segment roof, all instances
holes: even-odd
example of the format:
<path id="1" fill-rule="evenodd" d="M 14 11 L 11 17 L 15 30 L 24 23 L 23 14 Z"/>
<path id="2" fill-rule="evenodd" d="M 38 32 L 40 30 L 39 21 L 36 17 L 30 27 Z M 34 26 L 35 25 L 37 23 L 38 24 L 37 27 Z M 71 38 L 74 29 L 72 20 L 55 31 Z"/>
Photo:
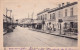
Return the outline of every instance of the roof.
<path id="1" fill-rule="evenodd" d="M 74 5 L 78 3 L 76 2 L 72 2 L 74 3 L 71 3 L 62 7 L 58 8 L 54 10 L 49 11 L 48 13 L 50 13 L 61 9 Z"/>
<path id="2" fill-rule="evenodd" d="M 38 15 L 42 14 L 42 13 L 50 11 L 50 9 L 46 10 L 45 8 L 43 11 L 37 14 Z"/>

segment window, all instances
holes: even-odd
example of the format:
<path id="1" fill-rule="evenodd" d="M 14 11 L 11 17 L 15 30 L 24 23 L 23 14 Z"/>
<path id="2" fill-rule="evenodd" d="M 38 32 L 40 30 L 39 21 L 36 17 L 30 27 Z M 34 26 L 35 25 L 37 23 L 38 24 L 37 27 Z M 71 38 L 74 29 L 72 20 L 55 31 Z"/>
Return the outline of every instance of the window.
<path id="1" fill-rule="evenodd" d="M 70 15 L 73 16 L 73 8 L 71 8 L 70 11 Z"/>
<path id="2" fill-rule="evenodd" d="M 65 18 L 67 15 L 67 9 L 65 9 Z"/>
<path id="3" fill-rule="evenodd" d="M 76 21 L 74 24 L 74 28 L 78 28 L 78 23 Z"/>
<path id="4" fill-rule="evenodd" d="M 41 19 L 42 21 L 42 17 L 41 15 Z"/>
<path id="5" fill-rule="evenodd" d="M 47 14 L 45 14 L 45 20 L 47 18 Z"/>
<path id="6" fill-rule="evenodd" d="M 55 13 L 53 13 L 52 19 L 55 19 Z"/>
<path id="7" fill-rule="evenodd" d="M 39 17 L 39 15 L 37 19 L 41 18 Z"/>
<path id="8" fill-rule="evenodd" d="M 70 22 L 70 27 L 73 28 L 78 28 L 77 25 L 78 25 L 77 22 Z"/>
<path id="9" fill-rule="evenodd" d="M 59 18 L 61 14 L 60 15 L 61 12 L 59 10 Z"/>
<path id="10" fill-rule="evenodd" d="M 38 16 L 38 20 L 40 20 L 40 16 Z"/>
<path id="11" fill-rule="evenodd" d="M 54 28 L 54 23 L 53 25 L 53 30 Z"/>
<path id="12" fill-rule="evenodd" d="M 51 13 L 50 15 L 50 20 L 51 18 Z"/>
<path id="13" fill-rule="evenodd" d="M 42 19 L 43 21 L 45 18 L 43 14 Z"/>
<path id="14" fill-rule="evenodd" d="M 74 24 L 74 22 L 70 22 L 70 27 L 73 28 Z"/>
<path id="15" fill-rule="evenodd" d="M 58 24 L 58 29 L 60 29 L 60 24 Z"/>

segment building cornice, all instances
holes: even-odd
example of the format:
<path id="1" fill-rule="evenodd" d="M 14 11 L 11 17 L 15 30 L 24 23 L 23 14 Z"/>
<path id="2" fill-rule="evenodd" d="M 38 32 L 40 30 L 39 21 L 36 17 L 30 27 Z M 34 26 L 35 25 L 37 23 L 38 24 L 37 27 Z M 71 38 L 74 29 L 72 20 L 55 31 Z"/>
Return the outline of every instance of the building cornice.
<path id="1" fill-rule="evenodd" d="M 37 14 L 38 15 L 39 15 L 45 12 L 50 12 L 48 11 L 43 11 Z"/>
<path id="2" fill-rule="evenodd" d="M 49 13 L 62 9 L 73 5 L 77 4 L 77 2 L 73 2 L 73 3 L 68 4 L 62 7 L 58 8 L 54 10 L 49 11 L 48 13 Z"/>

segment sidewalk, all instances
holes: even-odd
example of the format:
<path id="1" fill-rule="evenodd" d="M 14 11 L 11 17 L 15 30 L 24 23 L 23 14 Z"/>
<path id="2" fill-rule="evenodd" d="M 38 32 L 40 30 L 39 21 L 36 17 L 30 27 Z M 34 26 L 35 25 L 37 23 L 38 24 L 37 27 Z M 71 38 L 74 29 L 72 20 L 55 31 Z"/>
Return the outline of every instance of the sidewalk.
<path id="1" fill-rule="evenodd" d="M 39 32 L 45 33 L 57 36 L 64 37 L 77 40 L 78 39 L 78 35 L 63 35 L 56 32 L 53 32 L 49 33 L 49 31 L 46 31 L 35 29 L 30 28 L 30 30 L 31 30 Z"/>
<path id="2" fill-rule="evenodd" d="M 61 36 L 59 37 L 64 37 L 77 40 L 78 38 L 78 36 L 76 35 L 65 35 L 57 33 L 51 33 L 52 35 Z"/>

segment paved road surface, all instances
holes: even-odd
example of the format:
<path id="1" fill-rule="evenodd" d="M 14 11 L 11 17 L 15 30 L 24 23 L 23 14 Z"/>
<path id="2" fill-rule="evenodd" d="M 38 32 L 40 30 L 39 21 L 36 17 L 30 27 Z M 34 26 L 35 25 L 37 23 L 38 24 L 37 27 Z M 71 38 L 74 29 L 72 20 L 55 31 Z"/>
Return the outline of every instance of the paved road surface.
<path id="1" fill-rule="evenodd" d="M 3 37 L 4 38 L 4 42 L 2 43 L 4 43 L 4 47 L 31 47 L 29 46 L 34 47 L 61 47 L 59 46 L 63 47 L 67 47 L 74 46 L 72 47 L 77 46 L 77 40 L 67 38 L 63 37 L 56 36 L 44 33 L 34 31 L 27 29 L 29 28 L 24 28 L 17 26 L 15 30 L 13 31 L 15 32 L 5 34 Z"/>

